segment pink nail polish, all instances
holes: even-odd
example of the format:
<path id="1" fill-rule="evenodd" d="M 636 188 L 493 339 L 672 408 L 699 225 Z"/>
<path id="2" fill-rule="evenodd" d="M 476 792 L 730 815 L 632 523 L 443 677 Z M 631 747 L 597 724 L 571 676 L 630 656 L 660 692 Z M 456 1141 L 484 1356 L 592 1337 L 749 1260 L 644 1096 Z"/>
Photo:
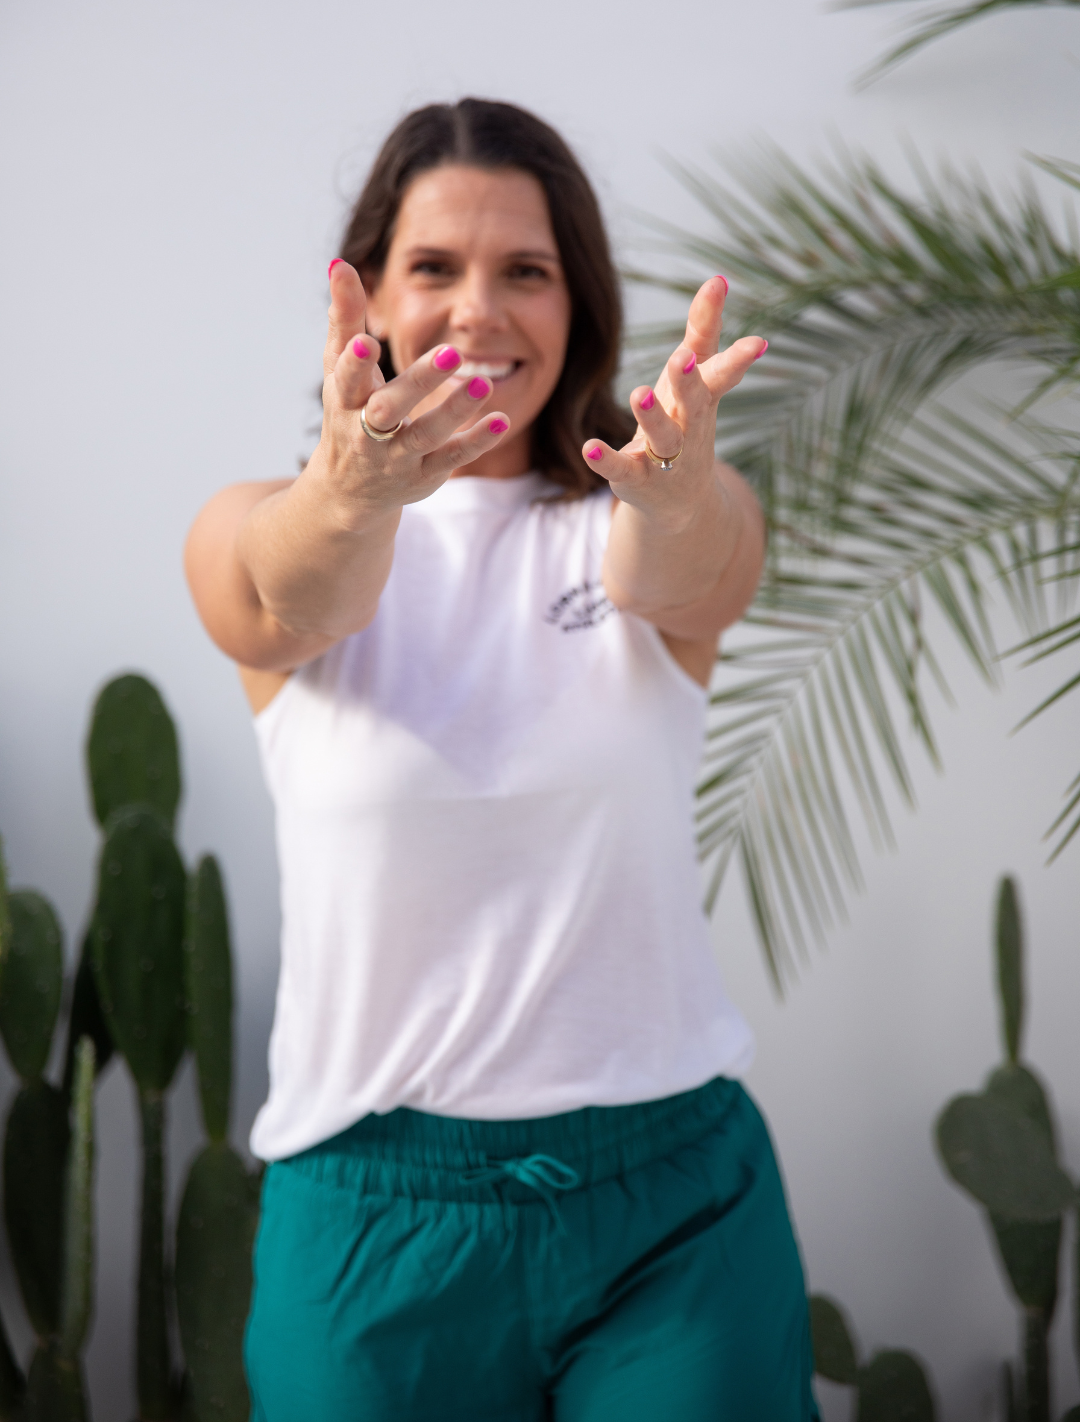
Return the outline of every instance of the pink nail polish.
<path id="1" fill-rule="evenodd" d="M 697 359 L 696 354 L 691 353 L 690 358 L 683 368 L 683 373 L 688 374 L 692 372 L 695 367 Z"/>
<path id="2" fill-rule="evenodd" d="M 335 258 L 330 262 L 328 270 L 328 277 L 332 274 L 334 267 L 344 259 L 339 258 Z"/>
<path id="3" fill-rule="evenodd" d="M 478 400 L 487 397 L 491 392 L 493 387 L 484 377 L 474 377 L 469 383 L 467 387 L 468 394 L 474 399 Z"/>
<path id="4" fill-rule="evenodd" d="M 716 274 L 716 278 L 723 282 L 726 295 L 729 290 L 729 284 L 726 278 L 721 274 Z"/>
<path id="5" fill-rule="evenodd" d="M 760 359 L 766 352 L 768 348 L 769 342 L 766 340 L 761 350 L 754 358 L 755 361 Z"/>
<path id="6" fill-rule="evenodd" d="M 366 359 L 369 353 L 369 348 L 361 339 L 355 339 L 352 344 L 353 351 L 356 357 L 361 360 Z"/>
<path id="7" fill-rule="evenodd" d="M 506 431 L 509 427 L 508 423 L 499 417 L 491 420 L 488 427 L 490 432 L 494 434 L 500 434 Z"/>
<path id="8" fill-rule="evenodd" d="M 649 389 L 639 402 L 640 408 L 644 410 L 650 410 L 655 403 L 655 396 L 653 390 Z"/>
<path id="9" fill-rule="evenodd" d="M 594 462 L 599 462 L 603 457 L 603 450 L 601 446 L 597 445 L 587 452 L 587 457 Z"/>
<path id="10" fill-rule="evenodd" d="M 451 346 L 447 346 L 436 355 L 433 362 L 436 368 L 442 371 L 449 371 L 459 364 L 461 359 L 460 354 Z"/>

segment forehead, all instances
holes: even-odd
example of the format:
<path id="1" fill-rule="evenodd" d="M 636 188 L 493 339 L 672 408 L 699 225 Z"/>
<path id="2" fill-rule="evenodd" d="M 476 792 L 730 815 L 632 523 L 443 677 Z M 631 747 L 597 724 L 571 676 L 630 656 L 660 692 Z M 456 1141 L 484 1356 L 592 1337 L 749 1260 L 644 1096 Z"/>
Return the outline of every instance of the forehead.
<path id="1" fill-rule="evenodd" d="M 460 165 L 445 165 L 420 174 L 407 189 L 399 210 L 390 251 L 417 247 L 462 250 L 515 252 L 548 250 L 553 258 L 558 256 L 546 196 L 537 178 L 514 168 L 491 171 Z"/>

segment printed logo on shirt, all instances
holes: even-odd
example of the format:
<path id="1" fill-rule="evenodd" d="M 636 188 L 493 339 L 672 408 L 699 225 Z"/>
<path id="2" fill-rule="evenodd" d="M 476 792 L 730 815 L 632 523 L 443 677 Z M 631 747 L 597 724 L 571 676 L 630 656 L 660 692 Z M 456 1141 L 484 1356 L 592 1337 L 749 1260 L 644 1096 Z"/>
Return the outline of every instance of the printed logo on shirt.
<path id="1" fill-rule="evenodd" d="M 601 582 L 586 581 L 569 589 L 549 606 L 543 620 L 547 623 L 559 627 L 563 633 L 597 627 L 617 610 L 604 593 Z"/>

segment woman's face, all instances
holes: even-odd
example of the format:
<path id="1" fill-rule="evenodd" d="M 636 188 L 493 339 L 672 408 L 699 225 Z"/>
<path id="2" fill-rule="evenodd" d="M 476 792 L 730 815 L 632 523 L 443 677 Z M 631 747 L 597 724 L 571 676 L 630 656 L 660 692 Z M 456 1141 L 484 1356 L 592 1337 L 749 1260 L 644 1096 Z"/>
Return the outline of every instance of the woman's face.
<path id="1" fill-rule="evenodd" d="M 528 467 L 528 429 L 553 392 L 562 369 L 571 320 L 571 303 L 543 189 L 533 176 L 515 169 L 490 170 L 450 164 L 427 171 L 412 181 L 402 201 L 384 269 L 372 287 L 367 276 L 369 330 L 388 346 L 398 373 L 434 346 L 447 342 L 460 352 L 464 363 L 439 389 L 412 410 L 413 417 L 438 404 L 454 385 L 483 374 L 495 384 L 484 411 L 502 411 L 509 417 L 512 429 L 500 449 L 512 442 L 519 447 L 521 470 Z"/>

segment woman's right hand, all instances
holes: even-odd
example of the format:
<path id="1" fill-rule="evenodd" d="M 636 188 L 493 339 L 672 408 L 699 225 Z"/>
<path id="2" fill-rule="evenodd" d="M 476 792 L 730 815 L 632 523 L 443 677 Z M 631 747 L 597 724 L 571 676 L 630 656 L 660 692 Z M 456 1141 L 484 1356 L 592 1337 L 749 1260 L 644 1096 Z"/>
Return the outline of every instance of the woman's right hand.
<path id="1" fill-rule="evenodd" d="M 451 377 L 461 364 L 461 356 L 451 345 L 437 345 L 388 383 L 379 368 L 381 344 L 365 330 L 366 296 L 357 270 L 339 258 L 330 267 L 331 300 L 328 337 L 324 354 L 323 421 L 321 439 L 304 476 L 324 482 L 347 527 L 355 527 L 431 494 L 452 472 L 496 446 L 509 429 L 509 419 L 501 412 L 488 412 L 478 418 L 493 391 L 492 382 L 481 375 L 456 384 L 439 405 L 411 421 L 409 412 Z M 363 409 L 368 426 L 377 431 L 391 430 L 402 420 L 406 422 L 391 440 L 377 441 L 364 433 L 360 416 Z"/>
<path id="2" fill-rule="evenodd" d="M 324 419 L 320 443 L 300 476 L 294 480 L 238 484 L 222 490 L 202 509 L 189 535 L 185 556 L 188 578 L 201 619 L 217 645 L 245 668 L 280 677 L 370 623 L 391 568 L 395 534 L 403 505 L 430 495 L 452 472 L 498 444 L 510 426 L 506 415 L 492 411 L 477 419 L 493 389 L 488 379 L 457 380 L 443 402 L 410 422 L 408 413 L 449 378 L 462 362 L 445 344 L 430 351 L 389 383 L 378 370 L 379 343 L 365 332 L 366 297 L 358 273 L 342 261 L 332 266 L 329 334 L 324 359 Z M 359 416 L 364 406 L 370 427 L 385 431 L 407 420 L 394 439 L 379 442 L 364 433 Z"/>

